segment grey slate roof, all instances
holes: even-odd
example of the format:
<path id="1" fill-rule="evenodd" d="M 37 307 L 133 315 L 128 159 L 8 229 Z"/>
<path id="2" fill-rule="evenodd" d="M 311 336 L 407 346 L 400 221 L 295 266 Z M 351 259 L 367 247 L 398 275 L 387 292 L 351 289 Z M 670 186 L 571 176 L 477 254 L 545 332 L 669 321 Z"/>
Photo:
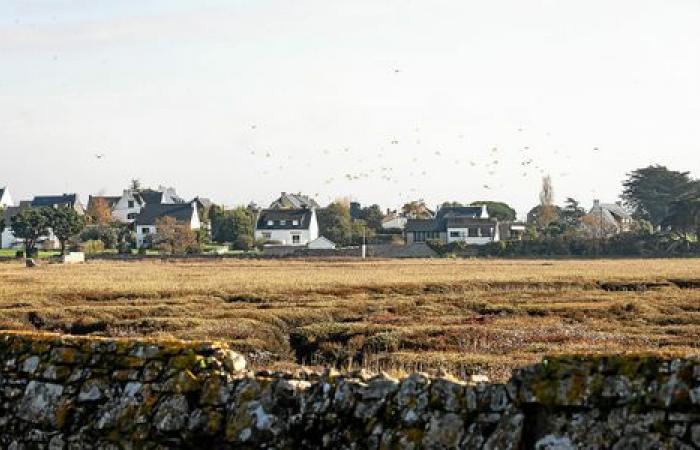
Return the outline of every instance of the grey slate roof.
<path id="1" fill-rule="evenodd" d="M 413 232 L 436 231 L 445 231 L 446 229 L 440 227 L 441 221 L 434 219 L 408 219 L 408 220 L 404 228 L 406 232 Z"/>
<path id="2" fill-rule="evenodd" d="M 178 204 L 163 204 L 153 203 L 151 204 L 147 204 L 135 218 L 135 223 L 138 225 L 155 225 L 157 219 L 165 217 L 173 217 L 179 222 L 190 222 L 196 209 L 190 203 Z"/>
<path id="3" fill-rule="evenodd" d="M 47 207 L 64 206 L 75 207 L 78 203 L 78 194 L 62 194 L 64 195 L 46 196 L 35 196 L 31 203 L 31 207 Z"/>
<path id="4" fill-rule="evenodd" d="M 291 209 L 267 209 L 260 212 L 256 225 L 256 229 L 260 230 L 287 229 L 296 229 L 303 230 L 309 228 L 313 214 L 312 210 L 307 208 Z M 299 225 L 295 226 L 292 225 L 292 220 L 297 220 Z M 268 224 L 269 220 L 273 222 L 273 226 Z M 285 221 L 284 226 L 279 222 Z"/>
<path id="5" fill-rule="evenodd" d="M 466 217 L 451 217 L 446 219 L 446 228 L 458 228 L 472 226 L 487 226 L 494 227 L 496 226 L 496 222 L 489 219 L 485 219 Z"/>
<path id="6" fill-rule="evenodd" d="M 320 208 L 320 206 L 313 198 L 299 193 L 296 194 L 283 192 L 279 198 L 270 204 L 270 209 L 285 208 L 294 208 L 296 209 L 305 207 L 310 208 Z"/>
<path id="7" fill-rule="evenodd" d="M 439 231 L 445 232 L 448 227 L 459 227 L 473 225 L 495 225 L 495 223 L 489 219 L 480 219 L 482 209 L 481 205 L 476 207 L 443 207 L 436 213 L 436 217 L 432 219 L 409 219 L 405 227 L 405 231 L 410 232 Z"/>

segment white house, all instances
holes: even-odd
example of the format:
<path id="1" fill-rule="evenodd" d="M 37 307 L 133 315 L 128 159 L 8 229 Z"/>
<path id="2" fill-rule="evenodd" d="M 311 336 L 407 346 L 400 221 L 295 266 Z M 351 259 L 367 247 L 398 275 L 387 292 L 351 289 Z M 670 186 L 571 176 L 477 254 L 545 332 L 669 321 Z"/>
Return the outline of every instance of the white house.
<path id="1" fill-rule="evenodd" d="M 198 230 L 201 226 L 197 206 L 197 201 L 188 203 L 168 204 L 159 204 L 155 203 L 147 204 L 134 219 L 134 223 L 136 231 L 137 248 L 143 247 L 149 237 L 158 232 L 156 224 L 157 220 L 161 218 L 170 217 L 174 218 L 177 222 L 187 224 L 191 230 Z"/>
<path id="2" fill-rule="evenodd" d="M 14 206 L 14 203 L 11 196 L 8 188 L 6 187 L 2 187 L 4 188 L 0 188 L 0 209 L 9 207 Z"/>
<path id="3" fill-rule="evenodd" d="M 256 222 L 255 235 L 256 240 L 263 240 L 273 242 L 280 245 L 291 246 L 305 246 L 319 237 L 319 231 L 316 212 L 315 208 L 285 208 L 283 209 L 268 209 L 260 211 Z"/>
<path id="4" fill-rule="evenodd" d="M 403 230 L 405 227 L 408 220 L 408 217 L 392 214 L 384 218 L 381 225 L 382 229 L 387 230 L 395 229 L 399 229 Z"/>
<path id="5" fill-rule="evenodd" d="M 438 240 L 444 243 L 461 242 L 474 245 L 482 245 L 500 240 L 498 221 L 489 217 L 486 205 L 471 207 L 443 207 L 438 210 L 435 217 L 430 219 L 408 219 L 405 228 L 406 242 L 410 244 L 414 243 L 425 242 L 429 240 Z"/>
<path id="6" fill-rule="evenodd" d="M 0 247 L 5 249 L 10 248 L 21 248 L 23 245 L 23 240 L 15 237 L 11 230 L 10 226 L 12 218 L 24 209 L 31 208 L 47 208 L 68 207 L 72 208 L 80 214 L 84 214 L 84 209 L 77 194 L 61 194 L 63 195 L 41 196 L 36 196 L 30 201 L 21 201 L 19 206 L 11 206 L 4 209 L 4 214 L 5 228 L 0 236 Z M 50 228 L 48 234 L 42 237 L 38 240 L 37 247 L 43 249 L 52 250 L 60 248 L 60 244 Z"/>
<path id="7" fill-rule="evenodd" d="M 149 189 L 125 189 L 121 197 L 103 197 L 111 207 L 112 211 L 112 216 L 115 220 L 126 223 L 133 223 L 136 218 L 146 205 L 162 204 L 165 205 L 184 204 L 186 202 L 177 195 L 175 189 L 159 186 L 157 190 Z"/>

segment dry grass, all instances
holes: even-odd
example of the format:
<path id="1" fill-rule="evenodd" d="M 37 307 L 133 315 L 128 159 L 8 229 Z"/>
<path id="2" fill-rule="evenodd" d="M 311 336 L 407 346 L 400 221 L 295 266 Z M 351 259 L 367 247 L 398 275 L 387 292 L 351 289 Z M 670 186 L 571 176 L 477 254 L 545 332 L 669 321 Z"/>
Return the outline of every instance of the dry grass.
<path id="1" fill-rule="evenodd" d="M 502 260 L 302 261 L 214 261 L 162 262 L 93 262 L 80 266 L 45 265 L 32 271 L 15 262 L 0 264 L 0 328 L 118 336 L 140 336 L 227 340 L 256 359 L 259 365 L 277 365 L 297 361 L 308 364 L 363 365 L 373 369 L 426 370 L 441 367 L 464 374 L 482 370 L 502 379 L 511 368 L 537 361 L 544 353 L 662 351 L 696 352 L 700 341 L 700 289 L 682 289 L 674 285 L 643 290 L 649 284 L 674 279 L 690 280 L 700 278 L 700 259 L 687 260 L 514 261 Z M 606 291 L 600 285 L 613 282 L 612 287 L 634 291 Z"/>

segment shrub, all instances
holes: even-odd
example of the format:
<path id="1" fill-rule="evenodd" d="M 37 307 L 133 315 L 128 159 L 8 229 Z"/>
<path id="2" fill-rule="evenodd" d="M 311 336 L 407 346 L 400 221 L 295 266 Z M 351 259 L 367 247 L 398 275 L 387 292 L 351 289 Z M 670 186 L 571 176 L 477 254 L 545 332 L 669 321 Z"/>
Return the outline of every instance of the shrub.
<path id="1" fill-rule="evenodd" d="M 89 240 L 80 244 L 80 251 L 81 251 L 87 254 L 91 254 L 100 253 L 104 251 L 105 247 L 104 243 L 100 240 Z"/>

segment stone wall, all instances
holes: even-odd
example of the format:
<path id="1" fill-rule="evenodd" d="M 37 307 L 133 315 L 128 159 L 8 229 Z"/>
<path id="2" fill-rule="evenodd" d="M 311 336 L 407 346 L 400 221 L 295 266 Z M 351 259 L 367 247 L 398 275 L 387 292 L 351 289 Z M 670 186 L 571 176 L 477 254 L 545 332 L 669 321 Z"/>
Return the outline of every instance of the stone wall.
<path id="1" fill-rule="evenodd" d="M 507 384 L 465 383 L 449 378 L 414 374 L 400 381 L 385 375 L 372 376 L 361 371 L 343 375 L 330 371 L 320 374 L 300 370 L 296 373 L 248 372 L 243 357 L 222 344 L 197 342 L 93 339 L 3 332 L 0 336 L 0 436 L 2 448 L 90 449 L 149 448 L 246 448 L 413 449 L 481 448 L 485 449 L 662 448 L 697 448 L 700 444 L 700 362 L 694 360 L 640 356 L 552 357 L 537 365 L 516 372 Z"/>

